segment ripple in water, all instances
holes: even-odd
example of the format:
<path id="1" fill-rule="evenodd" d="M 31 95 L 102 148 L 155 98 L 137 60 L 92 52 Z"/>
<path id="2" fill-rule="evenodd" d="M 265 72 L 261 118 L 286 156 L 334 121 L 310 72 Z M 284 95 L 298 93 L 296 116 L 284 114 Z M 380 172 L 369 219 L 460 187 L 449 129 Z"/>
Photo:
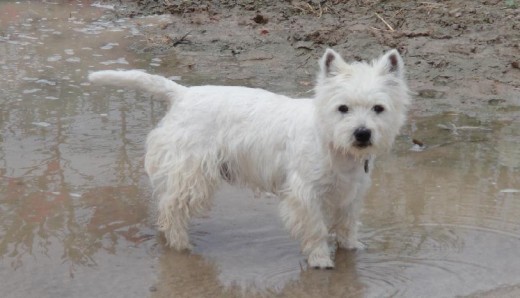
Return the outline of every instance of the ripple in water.
<path id="1" fill-rule="evenodd" d="M 367 252 L 360 255 L 356 261 L 360 280 L 367 285 L 366 294 L 370 297 L 386 296 L 391 293 L 400 297 L 448 297 L 454 294 L 461 295 L 467 295 L 477 291 L 491 289 L 496 286 L 495 278 L 507 284 L 517 284 L 520 271 L 520 237 L 512 234 L 506 234 L 491 230 L 470 226 L 435 224 L 422 224 L 414 226 L 396 226 L 378 230 L 367 234 L 366 238 L 370 248 Z"/>

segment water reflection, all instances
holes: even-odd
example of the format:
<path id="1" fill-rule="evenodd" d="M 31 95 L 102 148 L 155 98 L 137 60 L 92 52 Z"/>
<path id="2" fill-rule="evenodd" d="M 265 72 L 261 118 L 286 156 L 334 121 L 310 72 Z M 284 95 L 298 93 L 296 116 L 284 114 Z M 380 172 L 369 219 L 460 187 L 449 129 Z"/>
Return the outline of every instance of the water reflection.
<path id="1" fill-rule="evenodd" d="M 0 65 L 3 79 L 0 83 L 0 271 L 3 284 L 0 288 L 3 297 L 68 296 L 81 297 L 99 296 L 107 284 L 102 279 L 117 273 L 122 275 L 118 279 L 126 283 L 123 291 L 145 294 L 151 278 L 149 265 L 153 260 L 148 249 L 154 244 L 155 232 L 148 220 L 148 199 L 150 195 L 146 180 L 141 170 L 142 136 L 155 119 L 150 113 L 135 112 L 128 109 L 135 96 L 122 105 L 101 98 L 91 99 L 85 80 L 88 69 L 103 66 L 101 62 L 124 57 L 136 65 L 148 65 L 146 59 L 139 58 L 124 49 L 128 42 L 124 39 L 135 25 L 111 21 L 101 9 L 91 7 L 89 2 L 76 2 L 45 3 L 39 2 L 0 2 Z M 128 281 L 147 271 L 150 277 L 137 284 Z M 112 43 L 112 49 L 101 48 L 114 41 L 123 48 Z M 73 283 L 76 278 L 85 279 L 83 283 Z M 128 259 L 133 261 L 127 265 L 121 266 Z M 148 106 L 149 102 L 134 104 Z M 139 124 L 133 121 L 140 118 Z"/>

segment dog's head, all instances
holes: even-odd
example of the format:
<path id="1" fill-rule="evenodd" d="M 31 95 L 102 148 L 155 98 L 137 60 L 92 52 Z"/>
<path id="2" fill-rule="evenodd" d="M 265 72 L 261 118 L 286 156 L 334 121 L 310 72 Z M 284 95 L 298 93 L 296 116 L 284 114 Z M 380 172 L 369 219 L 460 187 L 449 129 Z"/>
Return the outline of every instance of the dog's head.
<path id="1" fill-rule="evenodd" d="M 317 84 L 315 89 L 316 95 L 315 101 L 318 123 L 323 139 L 331 149 L 340 154 L 347 154 L 363 158 L 389 149 L 405 120 L 407 108 L 410 102 L 409 92 L 404 77 L 404 65 L 402 59 L 397 50 L 391 50 L 370 63 L 362 62 L 346 63 L 339 54 L 328 48 L 320 61 L 320 71 Z"/>

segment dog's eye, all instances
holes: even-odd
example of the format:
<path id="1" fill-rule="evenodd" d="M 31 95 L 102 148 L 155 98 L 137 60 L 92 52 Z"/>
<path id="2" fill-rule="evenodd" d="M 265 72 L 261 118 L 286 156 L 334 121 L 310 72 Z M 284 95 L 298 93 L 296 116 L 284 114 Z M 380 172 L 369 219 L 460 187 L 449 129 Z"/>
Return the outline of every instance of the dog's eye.
<path id="1" fill-rule="evenodd" d="M 375 105 L 373 108 L 373 109 L 377 114 L 381 113 L 386 109 L 381 105 Z"/>
<path id="2" fill-rule="evenodd" d="M 338 107 L 338 111 L 344 114 L 348 112 L 349 110 L 348 106 L 344 105 L 341 105 Z"/>

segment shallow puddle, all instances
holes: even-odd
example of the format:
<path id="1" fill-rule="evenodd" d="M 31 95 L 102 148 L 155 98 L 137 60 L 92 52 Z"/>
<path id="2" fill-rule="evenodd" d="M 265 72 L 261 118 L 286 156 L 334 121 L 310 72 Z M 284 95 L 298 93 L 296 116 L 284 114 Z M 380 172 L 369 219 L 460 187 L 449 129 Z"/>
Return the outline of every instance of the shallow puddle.
<path id="1" fill-rule="evenodd" d="M 251 192 L 226 186 L 218 193 L 213 210 L 207 217 L 194 220 L 190 231 L 194 246 L 192 253 L 170 251 L 153 226 L 154 210 L 150 186 L 141 168 L 145 135 L 164 113 L 165 106 L 130 90 L 96 89 L 85 82 L 90 70 L 118 68 L 139 68 L 167 75 L 176 74 L 175 57 L 140 54 L 127 50 L 132 41 L 147 42 L 140 29 L 160 22 L 160 18 L 114 20 L 105 14 L 107 8 L 93 7 L 91 2 L 66 2 L 52 3 L 3 1 L 0 7 L 0 187 L 0 297 L 228 297 L 262 295 L 277 295 L 291 297 L 409 297 L 492 296 L 519 293 L 520 274 L 520 127 L 518 111 L 512 109 L 510 120 L 493 121 L 489 114 L 479 118 L 452 113 L 423 117 L 414 112 L 394 151 L 378 160 L 374 173 L 373 186 L 366 200 L 361 239 L 369 248 L 359 252 L 336 251 L 336 269 L 332 271 L 308 270 L 298 245 L 283 228 L 277 212 L 277 198 L 257 197 Z M 181 82 L 189 85 L 201 81 L 192 73 Z"/>

